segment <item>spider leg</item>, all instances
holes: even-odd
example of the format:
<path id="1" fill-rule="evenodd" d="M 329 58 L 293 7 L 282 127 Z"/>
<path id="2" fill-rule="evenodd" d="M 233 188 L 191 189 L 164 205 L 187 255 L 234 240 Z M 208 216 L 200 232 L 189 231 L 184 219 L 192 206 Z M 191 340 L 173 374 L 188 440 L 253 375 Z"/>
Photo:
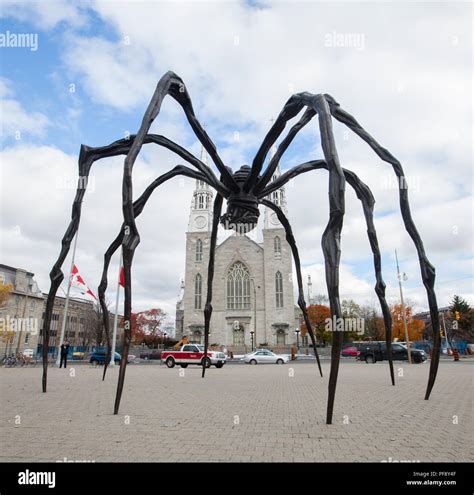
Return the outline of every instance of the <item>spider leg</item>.
<path id="1" fill-rule="evenodd" d="M 102 318 L 107 347 L 106 356 L 104 366 L 102 381 L 106 380 L 105 379 L 107 368 L 111 358 L 110 324 L 109 317 L 109 313 L 105 299 L 105 293 L 108 285 L 107 274 L 110 261 L 112 256 L 120 246 L 122 242 L 123 232 L 122 228 L 119 234 L 111 244 L 104 255 L 104 262 L 102 276 L 98 291 L 98 296 L 100 305 L 102 312 Z"/>
<path id="2" fill-rule="evenodd" d="M 69 252 L 71 243 L 78 230 L 81 215 L 82 203 L 86 190 L 90 171 L 93 163 L 97 160 L 103 158 L 122 154 L 128 150 L 130 143 L 125 143 L 121 141 L 108 146 L 97 148 L 93 148 L 83 145 L 81 147 L 78 162 L 78 172 L 79 178 L 75 198 L 73 202 L 70 222 L 66 231 L 62 239 L 62 245 L 60 253 L 50 273 L 51 286 L 46 301 L 45 314 L 43 322 L 43 351 L 42 362 L 43 366 L 42 381 L 42 391 L 46 394 L 47 388 L 48 355 L 50 335 L 50 328 L 52 315 L 56 294 L 59 287 L 64 278 L 64 274 L 61 269 L 66 257 Z"/>
<path id="3" fill-rule="evenodd" d="M 339 297 L 339 287 L 340 236 L 343 222 L 344 210 L 344 198 L 345 178 L 337 154 L 332 127 L 331 115 L 328 103 L 323 95 L 312 95 L 307 92 L 292 96 L 265 138 L 254 160 L 251 173 L 245 185 L 250 188 L 255 182 L 261 169 L 261 164 L 270 147 L 284 128 L 287 120 L 298 113 L 305 104 L 318 114 L 322 148 L 329 172 L 329 190 L 330 218 L 322 237 L 322 247 L 325 260 L 326 281 L 332 316 L 342 320 L 342 314 Z M 327 424 L 332 424 L 333 410 L 343 336 L 342 332 L 333 331 L 331 357 L 331 367 L 328 387 Z"/>
<path id="4" fill-rule="evenodd" d="M 313 108 L 307 108 L 300 120 L 290 129 L 288 133 L 278 147 L 276 153 L 271 159 L 266 169 L 255 188 L 255 193 L 259 194 L 264 187 L 267 186 L 272 178 L 275 171 L 282 156 L 297 134 L 313 117 L 316 113 Z"/>
<path id="5" fill-rule="evenodd" d="M 213 211 L 213 222 L 212 226 L 210 248 L 208 265 L 207 288 L 207 294 L 204 312 L 205 327 L 204 338 L 204 357 L 202 367 L 202 378 L 204 378 L 205 374 L 208 351 L 209 339 L 209 330 L 212 312 L 212 295 L 214 271 L 215 254 L 219 221 L 223 201 L 223 197 L 219 194 L 217 194 L 214 202 Z"/>
<path id="6" fill-rule="evenodd" d="M 355 191 L 359 200 L 361 201 L 367 226 L 367 233 L 373 255 L 376 278 L 375 292 L 377 294 L 382 311 L 384 322 L 386 346 L 392 385 L 395 385 L 395 381 L 391 343 L 392 343 L 392 317 L 385 296 L 385 290 L 386 286 L 382 276 L 381 265 L 381 255 L 378 243 L 377 235 L 373 219 L 373 213 L 375 200 L 368 186 L 363 182 L 359 178 L 356 174 L 349 170 L 343 169 L 347 181 Z"/>
<path id="7" fill-rule="evenodd" d="M 353 116 L 343 110 L 337 102 L 329 95 L 325 95 L 331 109 L 331 113 L 335 119 L 343 123 L 348 127 L 371 147 L 378 156 L 384 161 L 391 164 L 399 182 L 399 193 L 401 214 L 404 222 L 405 228 L 412 239 L 417 251 L 418 255 L 423 283 L 426 289 L 430 312 L 433 331 L 433 351 L 430 366 L 428 382 L 424 400 L 428 400 L 435 382 L 439 365 L 441 336 L 440 338 L 440 326 L 438 308 L 434 287 L 435 279 L 435 268 L 429 261 L 425 252 L 423 242 L 412 218 L 408 198 L 408 191 L 404 172 L 401 164 L 388 150 L 384 148 L 366 131 L 362 127 Z"/>
<path id="8" fill-rule="evenodd" d="M 71 220 L 62 240 L 62 247 L 59 255 L 50 273 L 51 285 L 46 302 L 45 315 L 43 323 L 43 356 L 42 391 L 46 394 L 47 388 L 48 354 L 50 337 L 50 330 L 52 314 L 57 291 L 64 278 L 64 274 L 61 269 L 66 257 L 69 252 L 71 243 L 75 236 L 79 226 L 83 200 L 86 190 L 89 173 L 94 162 L 101 159 L 127 153 L 132 145 L 135 135 L 132 139 L 122 139 L 102 147 L 90 147 L 85 145 L 81 146 L 78 162 L 78 171 L 79 179 L 75 197 L 72 208 Z M 192 155 L 186 150 L 167 138 L 156 135 L 146 135 L 143 143 L 155 143 L 171 150 L 193 165 L 206 176 L 207 180 L 203 179 L 225 196 L 229 193 L 228 188 L 217 180 L 211 169 Z"/>
<path id="9" fill-rule="evenodd" d="M 111 357 L 110 327 L 109 318 L 109 314 L 105 300 L 105 294 L 108 284 L 108 270 L 112 256 L 117 250 L 121 246 L 125 232 L 123 224 L 117 236 L 111 244 L 104 255 L 104 261 L 101 281 L 98 290 L 98 296 L 102 310 L 104 330 L 106 335 L 107 345 L 107 350 L 103 376 L 104 381 L 107 369 Z M 168 180 L 178 175 L 186 176 L 207 182 L 208 178 L 204 176 L 200 173 L 182 165 L 178 165 L 168 172 L 160 176 L 151 183 L 137 200 L 133 204 L 135 218 L 141 214 L 149 198 L 156 188 Z"/>
<path id="10" fill-rule="evenodd" d="M 340 238 L 345 208 L 344 200 L 345 188 L 345 178 L 338 159 L 332 127 L 332 122 L 328 104 L 322 95 L 314 98 L 319 120 L 321 136 L 321 143 L 325 159 L 328 165 L 329 177 L 329 193 L 330 215 L 328 223 L 322 237 L 322 247 L 325 260 L 326 281 L 331 312 L 341 322 L 343 317 L 339 296 L 339 271 L 340 249 Z M 343 333 L 333 328 L 331 356 L 331 367 L 328 387 L 327 424 L 332 424 L 333 410 L 343 337 Z"/>
<path id="11" fill-rule="evenodd" d="M 124 316 L 124 332 L 123 355 L 120 365 L 119 376 L 114 411 L 116 415 L 119 409 L 126 369 L 126 364 L 131 336 L 131 299 L 132 295 L 131 282 L 131 268 L 135 249 L 140 242 L 140 238 L 133 212 L 133 191 L 132 174 L 133 166 L 144 142 L 150 127 L 154 120 L 159 114 L 164 97 L 169 94 L 182 106 L 190 124 L 198 138 L 206 149 L 221 173 L 221 180 L 232 190 L 236 192 L 240 190 L 231 173 L 224 165 L 217 154 L 214 144 L 207 135 L 195 116 L 191 101 L 183 82 L 174 72 L 168 72 L 160 80 L 144 115 L 140 128 L 124 161 L 122 188 L 122 208 L 125 227 L 125 235 L 123 241 L 124 282 L 125 287 Z"/>
<path id="12" fill-rule="evenodd" d="M 189 123 L 195 134 L 208 153 L 221 174 L 222 181 L 231 189 L 236 192 L 239 189 L 230 171 L 223 163 L 217 152 L 214 144 L 196 117 L 194 111 L 190 96 L 182 79 L 172 71 L 168 71 L 158 82 L 154 93 L 145 113 L 139 132 L 134 140 L 134 145 L 129 154 L 128 159 L 132 165 L 143 142 L 144 137 L 153 122 L 160 112 L 162 103 L 164 98 L 169 95 L 182 107 Z"/>
<path id="13" fill-rule="evenodd" d="M 293 94 L 288 100 L 267 134 L 264 139 L 254 158 L 252 165 L 251 172 L 244 185 L 243 190 L 247 192 L 256 184 L 267 154 L 271 147 L 284 130 L 286 123 L 298 114 L 304 106 L 308 105 L 308 101 L 313 96 L 308 93 Z M 293 127 L 301 126 L 297 130 L 303 127 L 303 123 L 309 116 L 308 110 L 303 116 L 300 122 Z M 290 138 L 288 143 L 285 148 L 289 145 L 297 131 L 294 131 L 294 135 Z"/>
<path id="14" fill-rule="evenodd" d="M 343 168 L 343 172 L 346 179 L 356 193 L 358 198 L 362 204 L 367 227 L 367 233 L 373 254 L 376 279 L 375 291 L 378 297 L 384 319 L 385 335 L 390 373 L 392 385 L 395 385 L 395 381 L 391 348 L 392 334 L 392 319 L 389 307 L 385 298 L 385 284 L 383 280 L 381 269 L 381 256 L 378 244 L 377 235 L 373 220 L 373 210 L 375 201 L 369 187 L 359 179 L 357 175 L 350 171 Z M 328 167 L 324 160 L 317 160 L 304 163 L 289 170 L 276 179 L 262 191 L 261 195 L 265 196 L 280 188 L 290 180 L 298 175 L 317 169 L 325 168 L 327 171 Z"/>
<path id="15" fill-rule="evenodd" d="M 308 316 L 306 304 L 304 297 L 304 294 L 299 254 L 294 236 L 289 222 L 281 209 L 271 201 L 265 199 L 261 199 L 260 202 L 266 206 L 274 210 L 280 222 L 284 227 L 286 235 L 286 239 L 291 248 L 295 265 L 297 275 L 298 291 L 299 291 L 298 304 L 303 313 L 306 328 L 310 336 L 321 377 L 323 376 L 319 355 L 317 349 L 315 336 Z"/>

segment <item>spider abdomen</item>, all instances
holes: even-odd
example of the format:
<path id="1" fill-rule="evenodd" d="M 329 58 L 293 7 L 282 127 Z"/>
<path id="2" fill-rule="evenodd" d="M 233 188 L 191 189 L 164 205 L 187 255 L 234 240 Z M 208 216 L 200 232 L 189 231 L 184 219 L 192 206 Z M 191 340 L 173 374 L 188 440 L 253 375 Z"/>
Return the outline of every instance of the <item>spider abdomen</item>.
<path id="1" fill-rule="evenodd" d="M 247 165 L 244 165 L 232 175 L 238 187 L 238 191 L 231 193 L 227 199 L 227 211 L 220 219 L 221 225 L 227 230 L 234 230 L 241 234 L 249 232 L 255 228 L 257 224 L 259 216 L 258 201 L 252 189 L 247 194 L 243 189 L 244 184 L 251 172 L 251 168 Z"/>

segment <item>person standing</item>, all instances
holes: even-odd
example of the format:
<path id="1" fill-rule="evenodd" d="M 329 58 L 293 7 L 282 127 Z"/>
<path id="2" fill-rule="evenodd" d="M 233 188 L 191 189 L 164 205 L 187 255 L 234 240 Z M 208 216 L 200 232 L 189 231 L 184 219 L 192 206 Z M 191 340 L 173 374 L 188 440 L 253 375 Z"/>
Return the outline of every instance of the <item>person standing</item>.
<path id="1" fill-rule="evenodd" d="M 64 362 L 64 368 L 68 367 L 67 366 L 67 357 L 70 345 L 69 344 L 67 340 L 65 340 L 61 346 L 60 349 L 60 369 L 62 366 Z"/>

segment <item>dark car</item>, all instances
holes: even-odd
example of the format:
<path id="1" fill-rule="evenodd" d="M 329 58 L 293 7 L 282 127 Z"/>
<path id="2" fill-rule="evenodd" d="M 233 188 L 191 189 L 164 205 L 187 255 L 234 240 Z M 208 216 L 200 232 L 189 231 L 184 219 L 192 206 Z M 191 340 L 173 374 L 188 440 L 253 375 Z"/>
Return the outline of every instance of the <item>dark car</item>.
<path id="1" fill-rule="evenodd" d="M 153 351 L 145 353 L 141 353 L 139 357 L 141 358 L 139 359 L 150 360 L 159 360 L 161 359 L 162 351 L 160 350 L 153 350 Z"/>
<path id="2" fill-rule="evenodd" d="M 358 359 L 359 359 L 368 363 L 374 363 L 378 361 L 388 360 L 386 344 L 385 342 L 378 341 L 376 342 L 365 342 L 356 344 L 359 354 Z M 406 346 L 400 343 L 394 342 L 391 346 L 393 360 L 397 360 L 408 361 L 408 351 Z M 427 357 L 426 353 L 420 349 L 411 349 L 411 354 L 412 362 L 419 363 L 426 361 Z"/>
<path id="3" fill-rule="evenodd" d="M 105 363 L 106 355 L 106 350 L 96 350 L 96 351 L 92 353 L 90 359 L 90 363 L 94 365 L 103 364 Z M 120 354 L 116 352 L 114 358 L 115 364 L 120 364 L 121 358 Z"/>

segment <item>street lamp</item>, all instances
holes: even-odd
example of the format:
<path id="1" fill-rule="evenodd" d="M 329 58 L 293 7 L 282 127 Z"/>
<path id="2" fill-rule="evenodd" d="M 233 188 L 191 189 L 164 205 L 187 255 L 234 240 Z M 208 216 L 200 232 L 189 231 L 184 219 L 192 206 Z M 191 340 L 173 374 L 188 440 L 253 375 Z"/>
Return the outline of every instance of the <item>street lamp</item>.
<path id="1" fill-rule="evenodd" d="M 255 336 L 255 340 L 257 336 L 257 321 L 256 323 L 257 315 L 257 308 L 256 289 L 255 282 L 253 278 L 250 278 L 250 282 L 251 281 L 253 286 L 254 300 L 254 328 L 253 332 Z"/>
<path id="2" fill-rule="evenodd" d="M 295 332 L 296 336 L 296 340 L 297 354 L 299 354 L 299 339 L 300 329 L 296 329 Z"/>
<path id="3" fill-rule="evenodd" d="M 250 331 L 251 341 L 251 350 L 254 351 L 254 333 L 255 333 L 254 331 Z"/>
<path id="4" fill-rule="evenodd" d="M 402 314 L 406 341 L 406 345 L 408 353 L 408 360 L 409 364 L 412 364 L 412 359 L 411 355 L 409 335 L 408 330 L 406 318 L 405 306 L 404 302 L 402 286 L 402 278 L 399 267 L 397 251 L 395 250 L 397 270 L 399 285 Z M 403 277 L 405 281 L 407 278 L 404 272 Z"/>

